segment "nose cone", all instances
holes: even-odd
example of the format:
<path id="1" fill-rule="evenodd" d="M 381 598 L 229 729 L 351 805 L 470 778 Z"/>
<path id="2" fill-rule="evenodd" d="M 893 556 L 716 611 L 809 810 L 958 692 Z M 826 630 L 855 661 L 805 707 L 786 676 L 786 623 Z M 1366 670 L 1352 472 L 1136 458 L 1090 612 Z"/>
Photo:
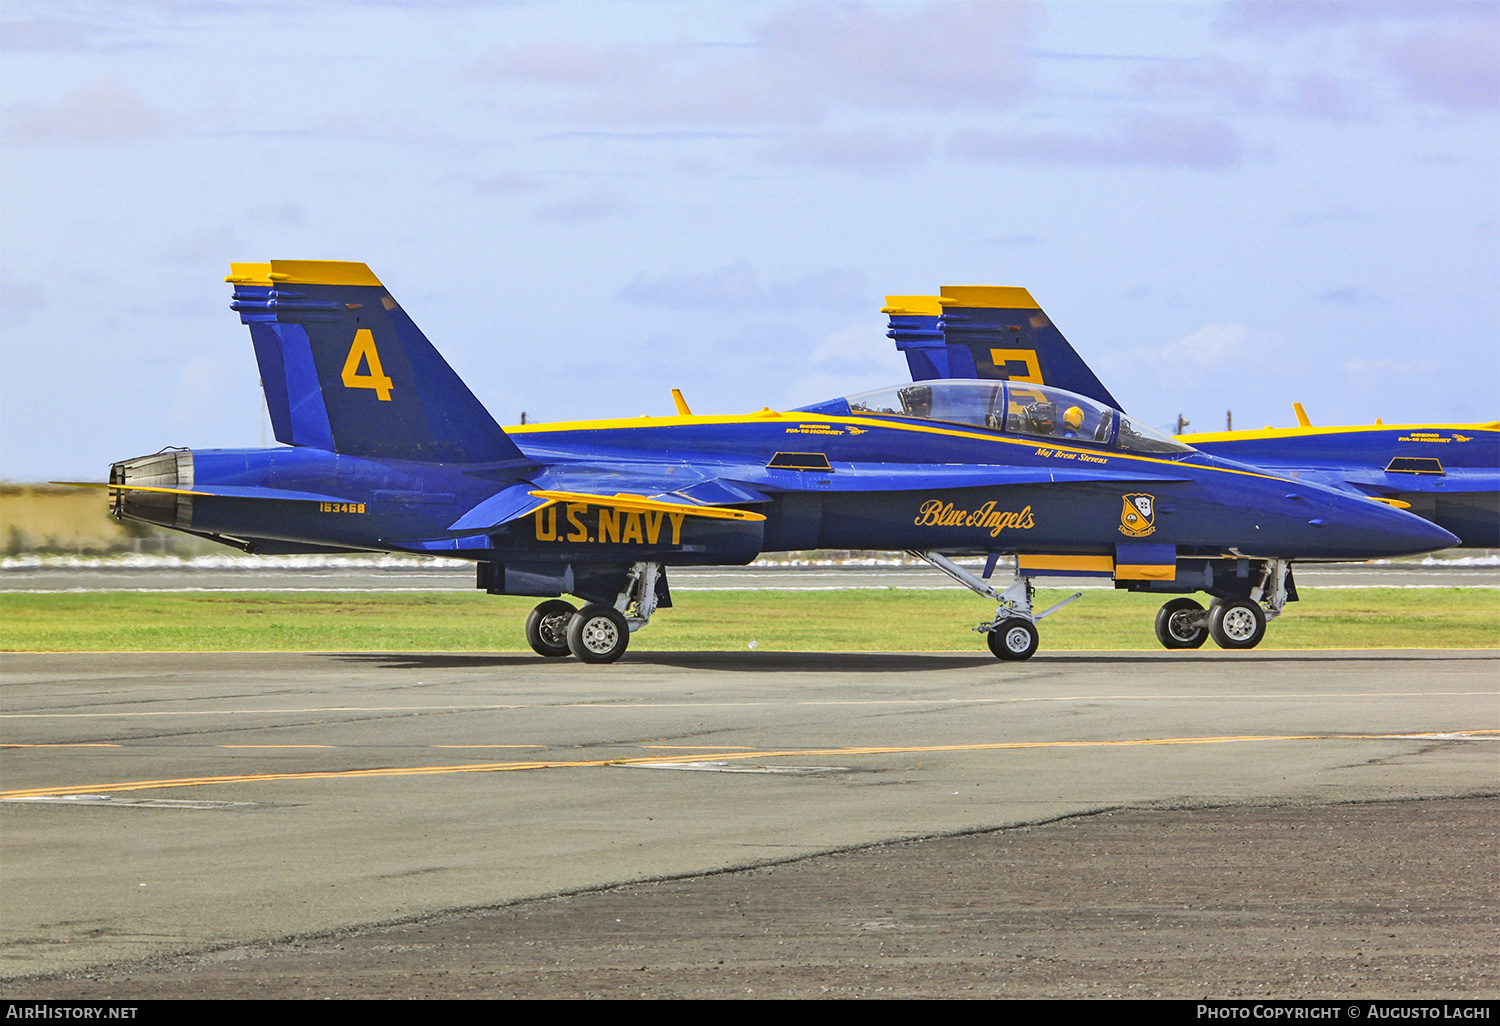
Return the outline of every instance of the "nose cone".
<path id="1" fill-rule="evenodd" d="M 1365 559 L 1414 555 L 1460 545 L 1460 539 L 1437 524 L 1402 510 L 1371 499 L 1340 495 L 1331 503 L 1327 514 L 1309 519 L 1310 523 L 1321 528 L 1330 535 L 1330 549 L 1338 550 L 1335 558 Z"/>

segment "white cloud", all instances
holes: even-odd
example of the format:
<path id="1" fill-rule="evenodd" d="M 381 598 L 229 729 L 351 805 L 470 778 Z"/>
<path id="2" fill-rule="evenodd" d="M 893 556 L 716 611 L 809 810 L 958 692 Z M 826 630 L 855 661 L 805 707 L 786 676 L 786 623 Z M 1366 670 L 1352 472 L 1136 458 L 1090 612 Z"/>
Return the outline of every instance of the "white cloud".
<path id="1" fill-rule="evenodd" d="M 558 100 L 571 118 L 600 123 L 795 123 L 819 120 L 832 103 L 885 109 L 987 109 L 1016 102 L 1030 78 L 1025 46 L 1034 14 L 1029 4 L 965 2 L 930 5 L 907 13 L 861 3 L 805 4 L 786 10 L 758 29 L 754 47 L 624 46 L 590 48 L 558 42 L 493 50 L 475 65 L 474 76 L 484 81 L 548 86 L 571 94 Z"/>
<path id="2" fill-rule="evenodd" d="M 15 324 L 23 324 L 27 322 L 31 314 L 43 309 L 48 305 L 47 294 L 43 286 L 36 283 L 12 281 L 0 281 L 0 316 L 7 322 Z"/>
<path id="3" fill-rule="evenodd" d="M 1117 134 L 1101 136 L 1054 133 L 1024 134 L 972 129 L 956 131 L 949 141 L 948 153 L 960 157 L 1003 162 L 1068 163 L 1091 165 L 1140 165 L 1218 170 L 1239 166 L 1244 148 L 1236 131 L 1223 121 L 1184 117 L 1142 116 L 1133 119 Z"/>
<path id="4" fill-rule="evenodd" d="M 931 147 L 930 137 L 924 134 L 902 136 L 879 130 L 848 132 L 813 130 L 787 137 L 761 149 L 763 158 L 775 163 L 801 164 L 859 171 L 885 171 L 919 164 L 926 159 Z"/>
<path id="5" fill-rule="evenodd" d="M 1207 324 L 1186 337 L 1163 346 L 1159 351 L 1158 357 L 1164 364 L 1217 370 L 1242 366 L 1255 355 L 1249 345 L 1249 333 L 1244 326 L 1236 324 Z"/>
<path id="6" fill-rule="evenodd" d="M 623 202 L 614 194 L 603 191 L 560 201 L 540 207 L 534 213 L 536 220 L 560 222 L 604 219 L 624 210 Z"/>
<path id="7" fill-rule="evenodd" d="M 1325 72 L 1314 72 L 1294 77 L 1288 83 L 1290 94 L 1286 107 L 1294 112 L 1337 121 L 1347 120 L 1354 115 L 1355 87 L 1348 81 Z"/>
<path id="8" fill-rule="evenodd" d="M 163 136 L 176 128 L 175 120 L 146 103 L 137 93 L 110 77 L 73 93 L 56 104 L 18 104 L 5 111 L 5 137 L 11 145 L 28 146 L 56 144 L 89 144 L 126 142 Z"/>
<path id="9" fill-rule="evenodd" d="M 226 266 L 230 261 L 242 259 L 252 248 L 226 224 L 213 228 L 203 228 L 176 237 L 168 241 L 156 254 L 159 259 L 165 262 L 195 267 L 211 267 Z"/>
<path id="10" fill-rule="evenodd" d="M 886 336 L 887 322 L 883 319 L 872 319 L 829 333 L 807 353 L 805 368 L 797 375 L 793 403 L 804 404 L 843 395 L 848 395 L 909 380 L 910 374 L 904 358 Z"/>
<path id="11" fill-rule="evenodd" d="M 1266 90 L 1268 75 L 1264 68 L 1248 66 L 1218 57 L 1206 57 L 1195 60 L 1163 60 L 1153 62 L 1135 75 L 1136 84 L 1148 93 L 1159 97 L 1173 97 L 1190 93 L 1202 93 L 1248 107 L 1259 104 Z"/>
<path id="12" fill-rule="evenodd" d="M 1400 38 L 1373 37 L 1368 44 L 1382 60 L 1386 68 L 1402 82 L 1413 99 L 1457 109 L 1500 109 L 1500 19 L 1492 18 L 1464 23 L 1418 29 Z M 1500 7 L 1489 5 L 1492 12 L 1500 11 Z"/>
<path id="13" fill-rule="evenodd" d="M 616 297 L 619 301 L 684 310 L 760 310 L 837 309 L 858 305 L 866 301 L 864 274 L 855 271 L 832 269 L 796 278 L 762 284 L 759 273 L 749 261 L 742 260 L 703 274 L 690 274 L 649 279 L 639 273 Z"/>

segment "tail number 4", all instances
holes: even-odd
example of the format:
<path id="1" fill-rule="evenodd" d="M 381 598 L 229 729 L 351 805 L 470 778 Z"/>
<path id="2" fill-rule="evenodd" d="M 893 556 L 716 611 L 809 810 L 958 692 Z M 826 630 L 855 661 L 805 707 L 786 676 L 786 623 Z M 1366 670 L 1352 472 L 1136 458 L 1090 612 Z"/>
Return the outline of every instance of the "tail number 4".
<path id="1" fill-rule="evenodd" d="M 375 390 L 380 401 L 391 401 L 392 380 L 384 374 L 371 329 L 358 329 L 355 335 L 342 371 L 342 383 L 347 388 L 365 388 Z M 366 365 L 368 373 L 360 374 L 359 370 L 362 359 Z"/>

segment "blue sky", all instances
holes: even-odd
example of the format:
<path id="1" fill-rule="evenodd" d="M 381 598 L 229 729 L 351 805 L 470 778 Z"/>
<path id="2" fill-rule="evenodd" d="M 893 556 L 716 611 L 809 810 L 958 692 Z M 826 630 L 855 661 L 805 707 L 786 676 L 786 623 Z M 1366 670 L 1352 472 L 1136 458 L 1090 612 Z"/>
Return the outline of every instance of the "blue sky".
<path id="1" fill-rule="evenodd" d="M 671 413 L 670 387 L 682 387 L 696 413 L 791 407 L 904 379 L 905 367 L 884 335 L 881 297 L 963 284 L 1025 285 L 1131 413 L 1164 428 L 1183 413 L 1196 429 L 1291 424 L 1294 399 L 1320 423 L 1494 420 L 1500 413 L 1500 5 L 1492 3 L 918 3 L 6 2 L 0 8 L 0 478 L 102 478 L 110 461 L 172 446 L 254 446 L 270 442 L 248 334 L 228 308 L 227 263 L 282 257 L 366 261 L 501 422 Z"/>

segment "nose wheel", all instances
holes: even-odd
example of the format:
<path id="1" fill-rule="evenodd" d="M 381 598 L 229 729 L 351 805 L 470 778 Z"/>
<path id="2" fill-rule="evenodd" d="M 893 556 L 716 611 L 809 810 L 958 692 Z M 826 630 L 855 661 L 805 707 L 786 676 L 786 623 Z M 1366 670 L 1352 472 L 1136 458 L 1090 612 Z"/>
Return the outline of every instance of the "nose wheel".
<path id="1" fill-rule="evenodd" d="M 1039 613 L 1033 613 L 1032 603 L 1034 588 L 1030 577 L 1017 572 L 1014 582 L 1002 592 L 938 552 L 910 550 L 910 554 L 924 560 L 974 592 L 998 603 L 994 618 L 972 629 L 986 635 L 986 641 L 993 655 L 1002 660 L 1016 661 L 1030 658 L 1038 649 L 1039 637 L 1036 623 L 1082 596 L 1081 591 Z M 985 571 L 987 577 L 997 557 L 992 555 Z"/>
<path id="2" fill-rule="evenodd" d="M 1036 652 L 1039 642 L 1039 635 L 1036 627 L 1032 622 L 1018 618 L 1008 618 L 986 634 L 988 646 L 996 657 L 1003 660 L 1024 660 L 1029 658 Z"/>

